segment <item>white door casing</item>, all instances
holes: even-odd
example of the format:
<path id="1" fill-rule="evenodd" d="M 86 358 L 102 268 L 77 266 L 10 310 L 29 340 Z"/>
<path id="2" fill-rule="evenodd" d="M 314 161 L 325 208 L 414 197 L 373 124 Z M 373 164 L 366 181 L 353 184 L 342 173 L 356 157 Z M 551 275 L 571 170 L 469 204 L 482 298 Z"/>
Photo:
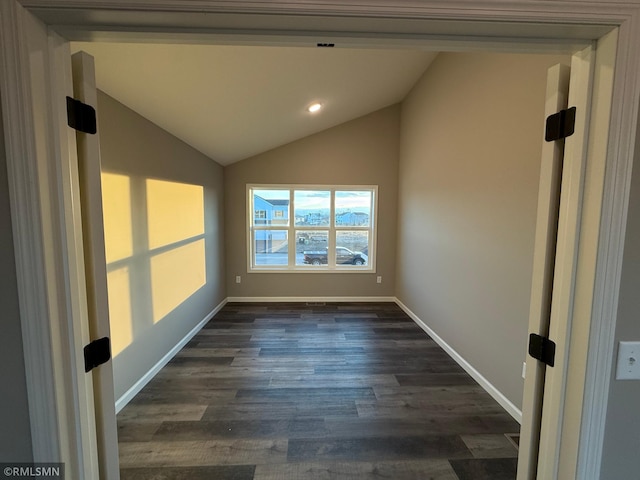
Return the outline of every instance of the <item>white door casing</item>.
<path id="1" fill-rule="evenodd" d="M 64 462 L 68 478 L 98 479 L 93 387 L 92 378 L 84 372 L 83 348 L 89 341 L 85 284 L 80 208 L 75 133 L 66 126 L 66 95 L 72 95 L 69 43 L 13 1 L 0 2 L 1 67 L 1 84 L 13 228 L 27 384 L 34 462 Z"/>
<path id="2" fill-rule="evenodd" d="M 609 228 L 602 224 L 607 163 L 607 154 L 614 131 L 610 130 L 614 71 L 619 33 L 617 28 L 598 40 L 595 46 L 595 56 L 589 124 L 586 165 L 581 212 L 579 245 L 576 265 L 577 276 L 574 288 L 574 299 L 571 323 L 571 336 L 568 346 L 569 351 L 564 404 L 568 407 L 563 411 L 561 432 L 568 432 L 561 437 L 557 475 L 559 479 L 568 478 L 587 478 L 600 472 L 599 455 L 592 457 L 585 453 L 595 439 L 589 432 L 593 423 L 582 419 L 592 415 L 594 409 L 602 408 L 602 404 L 592 403 L 588 391 L 603 393 L 604 385 L 589 384 L 594 378 L 589 375 L 590 338 L 597 338 L 594 318 L 598 318 L 599 304 L 597 283 L 599 266 L 604 263 L 602 252 L 607 250 L 600 244 L 607 236 L 598 233 Z M 595 459 L 599 464 L 593 465 Z M 600 274 L 600 281 L 604 280 Z"/>

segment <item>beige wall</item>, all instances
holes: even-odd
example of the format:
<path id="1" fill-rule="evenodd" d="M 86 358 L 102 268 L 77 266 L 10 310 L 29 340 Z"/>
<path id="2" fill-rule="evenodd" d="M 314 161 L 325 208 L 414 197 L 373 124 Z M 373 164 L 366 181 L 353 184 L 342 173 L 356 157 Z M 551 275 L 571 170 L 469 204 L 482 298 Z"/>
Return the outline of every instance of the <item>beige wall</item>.
<path id="1" fill-rule="evenodd" d="M 1 112 L 0 113 L 0 273 L 0 305 L 1 311 L 0 332 L 0 381 L 2 385 L 2 393 L 0 397 L 0 419 L 1 431 L 8 434 L 0 435 L 0 462 L 29 462 L 33 461 L 24 358 L 18 297 L 17 282 L 8 187 L 7 170 Z"/>
<path id="2" fill-rule="evenodd" d="M 394 294 L 397 193 L 397 169 L 400 107 L 395 105 L 226 167 L 225 172 L 225 213 L 227 272 L 227 294 L 232 297 L 294 296 L 299 297 L 354 296 L 389 296 Z M 276 184 L 360 185 L 378 185 L 377 273 L 247 273 L 246 185 L 251 183 Z M 376 275 L 383 275 L 383 284 L 376 284 Z M 242 284 L 235 284 L 236 275 L 242 276 Z"/>
<path id="3" fill-rule="evenodd" d="M 398 227 L 397 296 L 404 303 L 513 403 L 521 409 L 523 382 L 521 376 L 522 364 L 525 360 L 539 172 L 547 68 L 564 59 L 559 57 L 469 53 L 442 53 L 438 57 L 402 104 Z"/>
<path id="4" fill-rule="evenodd" d="M 103 174 L 103 189 L 109 292 L 116 400 L 149 370 L 226 297 L 224 284 L 223 189 L 223 168 L 216 163 L 100 91 L 98 100 Z"/>

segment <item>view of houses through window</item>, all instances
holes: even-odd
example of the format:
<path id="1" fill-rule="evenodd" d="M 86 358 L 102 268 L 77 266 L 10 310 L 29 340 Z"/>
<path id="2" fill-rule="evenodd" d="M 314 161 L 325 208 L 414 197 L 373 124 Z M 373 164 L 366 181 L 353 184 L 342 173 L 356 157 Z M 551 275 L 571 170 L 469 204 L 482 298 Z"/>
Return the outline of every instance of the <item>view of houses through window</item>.
<path id="1" fill-rule="evenodd" d="M 312 270 L 316 271 L 341 270 L 374 270 L 375 205 L 377 188 L 372 186 L 360 187 L 248 186 L 248 199 L 250 211 L 248 226 L 250 269 L 255 271 L 274 270 Z"/>

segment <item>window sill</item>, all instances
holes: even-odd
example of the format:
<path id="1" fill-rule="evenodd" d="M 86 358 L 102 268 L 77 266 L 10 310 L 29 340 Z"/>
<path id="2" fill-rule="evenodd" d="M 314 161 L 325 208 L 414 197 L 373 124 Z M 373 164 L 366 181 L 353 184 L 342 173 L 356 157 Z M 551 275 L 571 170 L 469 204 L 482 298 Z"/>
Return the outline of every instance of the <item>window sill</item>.
<path id="1" fill-rule="evenodd" d="M 335 267 L 317 266 L 290 268 L 291 267 L 275 268 L 271 266 L 268 268 L 251 268 L 247 270 L 247 274 L 258 273 L 272 273 L 305 274 L 309 273 L 314 274 L 341 274 L 345 273 L 349 274 L 360 273 L 360 274 L 364 273 L 375 274 L 376 272 L 375 268 L 371 267 L 342 267 L 344 268 Z"/>

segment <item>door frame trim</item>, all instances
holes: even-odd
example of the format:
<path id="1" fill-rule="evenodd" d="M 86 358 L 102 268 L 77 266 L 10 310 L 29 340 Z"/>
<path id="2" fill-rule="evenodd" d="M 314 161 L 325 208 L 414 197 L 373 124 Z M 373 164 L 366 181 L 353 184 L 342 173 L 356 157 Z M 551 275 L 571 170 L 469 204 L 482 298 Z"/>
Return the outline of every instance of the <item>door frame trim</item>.
<path id="1" fill-rule="evenodd" d="M 34 117 L 31 107 L 32 86 L 27 83 L 30 79 L 30 70 L 26 40 L 28 34 L 24 19 L 14 2 L 5 2 L 0 5 L 0 70 L 2 74 L 0 89 L 3 116 L 4 128 L 7 167 L 19 297 L 19 305 L 22 332 L 34 461 L 46 458 L 57 458 L 61 455 L 56 406 L 54 402 L 41 400 L 55 398 L 54 365 L 49 361 L 52 357 L 50 317 L 52 323 L 56 319 L 50 316 L 45 265 L 45 235 L 43 231 L 43 214 L 40 202 L 40 186 L 34 187 L 31 183 L 38 180 L 38 171 L 36 146 L 34 142 Z"/>
<path id="2" fill-rule="evenodd" d="M 146 38 L 203 34 L 203 27 L 194 22 L 206 11 L 219 14 L 211 17 L 237 21 L 235 31 L 217 31 L 218 35 L 239 36 L 265 35 L 283 42 L 291 32 L 282 27 L 295 18 L 320 24 L 312 35 L 340 35 L 366 43 L 380 41 L 373 33 L 322 30 L 322 19 L 373 22 L 380 33 L 386 21 L 395 22 L 393 31 L 381 33 L 381 37 L 392 43 L 394 39 L 428 42 L 448 50 L 463 49 L 474 43 L 476 49 L 504 48 L 523 49 L 527 45 L 544 50 L 554 43 L 562 51 L 576 44 L 583 44 L 590 32 L 603 32 L 619 25 L 618 54 L 616 63 L 601 219 L 599 228 L 598 259 L 593 296 L 594 306 L 592 315 L 584 411 L 580 435 L 579 470 L 587 473 L 584 478 L 597 478 L 604 437 L 607 397 L 613 358 L 615 323 L 622 264 L 623 247 L 640 98 L 640 56 L 633 55 L 632 46 L 640 43 L 640 4 L 578 1 L 552 2 L 519 1 L 508 4 L 496 1 L 423 1 L 400 0 L 391 4 L 377 0 L 361 1 L 348 0 L 339 5 L 269 1 L 139 0 L 124 1 L 58 0 L 22 0 L 23 4 L 67 36 L 90 32 L 105 35 L 139 35 L 139 29 Z M 60 437 L 51 414 L 56 411 L 49 397 L 34 396 L 33 391 L 58 392 L 63 384 L 51 367 L 57 349 L 52 348 L 49 328 L 54 323 L 68 329 L 69 312 L 59 318 L 51 314 L 57 307 L 51 299 L 63 300 L 73 294 L 64 270 L 50 265 L 56 254 L 50 239 L 60 241 L 63 233 L 46 231 L 42 207 L 45 201 L 59 202 L 56 192 L 43 188 L 44 183 L 56 186 L 56 179 L 48 177 L 51 160 L 57 157 L 50 151 L 38 151 L 33 115 L 28 109 L 33 95 L 26 43 L 29 38 L 16 0 L 9 0 L 0 4 L 1 58 L 2 73 L 0 78 L 16 259 L 32 427 L 34 455 L 38 458 L 59 454 L 65 441 L 78 450 L 77 441 L 65 436 Z M 434 18 L 447 23 L 451 34 L 429 33 L 431 26 L 420 33 L 415 26 Z M 530 39 L 520 37 L 528 28 L 548 28 L 553 35 L 530 44 Z M 143 28 L 135 27 L 136 14 L 151 18 Z M 60 292 L 52 292 L 51 276 L 60 282 Z M 77 409 L 76 400 L 68 396 L 65 406 Z M 35 367 L 48 362 L 49 369 L 41 371 Z M 205 26 L 207 33 L 216 32 L 216 26 Z M 297 41 L 310 40 L 298 32 Z M 269 20 L 275 22 L 275 27 L 269 31 Z M 26 357 L 34 354 L 41 356 L 40 360 Z M 406 30 L 397 30 L 404 23 Z"/>

